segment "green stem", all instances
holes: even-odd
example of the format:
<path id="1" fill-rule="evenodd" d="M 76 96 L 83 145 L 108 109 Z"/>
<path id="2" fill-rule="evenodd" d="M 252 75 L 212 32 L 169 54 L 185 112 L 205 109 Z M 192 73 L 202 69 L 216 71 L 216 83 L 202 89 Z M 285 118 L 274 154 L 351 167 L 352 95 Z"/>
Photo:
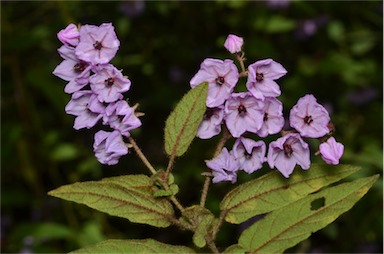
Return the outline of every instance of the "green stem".
<path id="1" fill-rule="evenodd" d="M 204 207 L 205 205 L 206 200 L 210 183 L 211 182 L 212 174 L 210 171 L 201 174 L 205 176 L 205 181 L 203 186 L 202 193 L 200 201 L 200 206 Z M 217 145 L 216 149 L 214 153 L 213 158 L 214 158 L 219 155 L 228 139 L 229 139 L 232 137 L 225 125 L 224 124 L 223 130 L 224 128 L 223 133 L 221 138 Z"/>
<path id="2" fill-rule="evenodd" d="M 147 168 L 148 168 L 150 172 L 154 175 L 157 173 L 156 169 L 154 168 L 142 152 L 135 141 L 132 137 L 130 137 L 128 138 L 130 143 L 139 157 Z"/>

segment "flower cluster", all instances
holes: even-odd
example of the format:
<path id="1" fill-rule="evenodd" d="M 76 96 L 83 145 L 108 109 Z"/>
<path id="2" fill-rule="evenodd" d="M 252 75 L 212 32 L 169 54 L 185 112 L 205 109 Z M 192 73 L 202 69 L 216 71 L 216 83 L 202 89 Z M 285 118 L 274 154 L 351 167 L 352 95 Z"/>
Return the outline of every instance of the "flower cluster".
<path id="1" fill-rule="evenodd" d="M 76 116 L 73 127 L 77 130 L 84 128 L 88 129 L 96 125 L 99 120 L 102 120 L 103 125 L 109 126 L 113 131 L 107 131 L 101 130 L 96 133 L 94 139 L 94 148 L 95 156 L 101 163 L 111 165 L 117 164 L 120 157 L 128 153 L 128 149 L 122 137 L 130 137 L 130 131 L 141 126 L 141 122 L 135 113 L 135 108 L 130 106 L 123 98 L 123 93 L 129 91 L 132 82 L 119 70 L 114 66 L 110 62 L 115 56 L 120 44 L 113 27 L 111 23 L 104 23 L 99 26 L 89 25 L 83 25 L 78 27 L 72 23 L 58 33 L 58 38 L 63 44 L 58 51 L 63 60 L 54 70 L 53 74 L 68 82 L 64 89 L 66 93 L 71 94 L 71 99 L 65 107 L 65 113 Z"/>
<path id="2" fill-rule="evenodd" d="M 224 124 L 230 133 L 236 140 L 231 151 L 226 148 L 216 157 L 206 162 L 207 166 L 212 170 L 214 183 L 225 181 L 236 182 L 237 170 L 243 170 L 247 173 L 251 173 L 261 168 L 265 161 L 271 168 L 275 168 L 288 178 L 297 164 L 303 169 L 308 169 L 310 165 L 310 153 L 309 146 L 303 138 L 319 138 L 322 142 L 320 146 L 320 153 L 325 162 L 331 164 L 338 164 L 344 148 L 342 144 L 338 143 L 331 137 L 332 131 L 329 114 L 325 108 L 317 102 L 316 98 L 310 94 L 304 95 L 290 111 L 289 118 L 289 124 L 292 130 L 283 131 L 285 120 L 283 114 L 283 104 L 276 98 L 281 95 L 280 87 L 276 81 L 287 73 L 286 69 L 279 63 L 271 59 L 265 59 L 254 62 L 245 69 L 243 62 L 245 58 L 242 50 L 243 38 L 233 35 L 229 35 L 224 44 L 225 48 L 239 60 L 242 70 L 240 74 L 234 62 L 228 59 L 223 60 L 208 58 L 203 61 L 197 73 L 192 77 L 190 84 L 192 88 L 203 82 L 208 82 L 207 109 L 197 134 L 199 138 L 208 139 L 220 133 Z M 257 141 L 244 137 L 248 133 L 253 133 L 262 138 L 281 132 L 285 134 L 269 144 L 268 151 L 265 142 L 261 140 Z M 234 92 L 240 77 L 247 77 L 246 85 L 247 91 Z"/>

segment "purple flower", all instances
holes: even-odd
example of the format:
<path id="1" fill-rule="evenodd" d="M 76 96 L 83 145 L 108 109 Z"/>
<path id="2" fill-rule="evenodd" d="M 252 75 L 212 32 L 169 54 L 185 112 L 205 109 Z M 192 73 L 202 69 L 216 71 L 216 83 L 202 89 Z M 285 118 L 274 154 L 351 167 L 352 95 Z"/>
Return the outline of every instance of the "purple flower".
<path id="1" fill-rule="evenodd" d="M 224 46 L 229 52 L 233 54 L 236 53 L 241 52 L 241 49 L 244 41 L 242 37 L 239 37 L 235 35 L 231 34 L 229 34 L 226 39 Z"/>
<path id="2" fill-rule="evenodd" d="M 235 142 L 233 149 L 233 153 L 235 157 L 239 162 L 240 166 L 245 172 L 249 174 L 261 168 L 262 168 L 262 164 L 266 161 L 266 144 L 262 141 L 255 141 L 251 139 L 240 137 Z"/>
<path id="3" fill-rule="evenodd" d="M 67 46 L 63 46 L 58 49 L 59 53 L 64 60 L 57 66 L 53 72 L 53 74 L 62 79 L 69 82 L 65 87 L 64 91 L 70 94 L 78 91 L 88 84 L 91 69 L 90 65 L 84 62 L 79 60 L 76 56 L 73 48 Z"/>
<path id="4" fill-rule="evenodd" d="M 123 136 L 130 137 L 130 133 L 128 132 L 141 126 L 141 121 L 136 117 L 134 113 L 134 109 L 131 108 L 126 101 L 122 100 L 113 103 L 108 105 L 105 110 L 105 114 L 103 117 L 103 124 L 109 124 L 112 129 L 118 130 Z"/>
<path id="5" fill-rule="evenodd" d="M 212 170 L 213 178 L 211 182 L 216 183 L 224 181 L 229 181 L 233 183 L 235 183 L 237 179 L 237 175 L 236 173 L 239 168 L 239 166 L 238 162 L 234 156 L 232 152 L 228 152 L 227 148 L 223 148 L 220 154 L 216 157 L 211 160 L 207 161 L 206 160 L 206 165 Z"/>
<path id="6" fill-rule="evenodd" d="M 308 94 L 303 97 L 299 99 L 296 105 L 291 109 L 290 114 L 290 126 L 294 128 L 299 132 L 301 136 L 306 137 L 317 138 L 322 137 L 329 132 L 328 125 L 330 119 L 329 115 L 327 111 L 322 105 L 318 104 L 315 97 L 310 94 Z"/>
<path id="7" fill-rule="evenodd" d="M 207 108 L 203 119 L 201 123 L 197 132 L 197 137 L 201 138 L 202 139 L 208 139 L 214 136 L 219 134 L 221 131 L 221 126 L 224 116 L 224 111 L 223 106 L 219 106 L 221 107 L 211 108 Z"/>
<path id="8" fill-rule="evenodd" d="M 270 143 L 267 158 L 269 166 L 272 168 L 276 167 L 287 179 L 291 173 L 292 173 L 296 164 L 300 165 L 304 169 L 308 169 L 310 166 L 310 153 L 308 144 L 303 141 L 299 134 L 295 133 L 291 133 L 284 136 Z"/>
<path id="9" fill-rule="evenodd" d="M 94 140 L 94 144 L 93 144 L 95 155 L 100 163 L 110 165 L 114 165 L 118 163 L 120 157 L 128 153 L 128 149 L 123 140 L 122 135 L 118 131 L 108 132 L 101 130 L 95 134 Z"/>
<path id="10" fill-rule="evenodd" d="M 344 151 L 344 145 L 336 141 L 334 137 L 330 137 L 326 142 L 320 144 L 320 151 L 322 159 L 328 164 L 331 164 L 335 165 L 339 164 L 339 161 Z"/>
<path id="11" fill-rule="evenodd" d="M 90 128 L 94 126 L 102 116 L 99 112 L 95 112 L 91 111 L 91 105 L 95 103 L 99 103 L 97 100 L 96 96 L 92 91 L 86 90 L 81 90 L 83 91 L 78 91 L 72 94 L 72 98 L 68 103 L 65 108 L 66 113 L 72 115 L 76 116 L 74 123 L 74 129 L 78 130 L 82 128 Z"/>
<path id="12" fill-rule="evenodd" d="M 280 64 L 271 59 L 264 59 L 266 60 L 261 60 L 249 65 L 248 70 L 248 77 L 246 85 L 247 89 L 257 98 L 262 100 L 266 97 L 276 97 L 281 94 L 280 87 L 274 80 L 278 79 L 286 74 L 287 72 L 284 67 Z"/>
<path id="13" fill-rule="evenodd" d="M 257 99 L 249 93 L 233 93 L 226 102 L 225 107 L 225 119 L 226 125 L 232 136 L 236 138 L 240 137 L 243 133 L 247 131 L 255 133 L 260 129 L 263 123 L 263 111 L 264 103 L 260 100 Z"/>
<path id="14" fill-rule="evenodd" d="M 191 87 L 193 88 L 203 82 L 209 82 L 207 101 L 206 105 L 211 108 L 216 107 L 222 105 L 232 92 L 238 80 L 238 71 L 236 66 L 232 60 L 227 59 L 223 61 L 221 60 L 208 58 L 203 61 L 200 67 L 200 69 L 191 80 L 190 83 Z"/>
<path id="15" fill-rule="evenodd" d="M 104 23 L 99 26 L 89 25 L 85 25 L 81 26 L 80 31 L 80 41 L 76 48 L 76 54 L 78 58 L 86 62 L 88 62 L 94 65 L 97 64 L 105 64 L 109 62 L 115 55 L 120 45 L 120 43 L 117 37 L 113 27 L 111 23 Z"/>
<path id="16" fill-rule="evenodd" d="M 66 45 L 77 46 L 79 42 L 80 33 L 79 32 L 77 26 L 73 24 L 69 24 L 66 28 L 61 30 L 57 35 L 58 39 L 64 44 Z"/>
<path id="17" fill-rule="evenodd" d="M 257 134 L 261 137 L 265 137 L 271 134 L 275 134 L 281 131 L 285 123 L 283 115 L 283 108 L 282 104 L 278 99 L 270 97 L 266 97 L 264 101 L 264 110 L 263 123 L 261 127 L 257 132 Z"/>
<path id="18" fill-rule="evenodd" d="M 90 77 L 90 85 L 92 90 L 97 94 L 97 98 L 102 102 L 108 102 L 106 103 L 114 102 L 123 98 L 123 96 L 121 93 L 128 91 L 130 88 L 131 83 L 129 79 L 125 78 L 120 71 L 116 69 L 113 65 L 109 64 L 101 67 L 94 68 L 96 73 Z"/>

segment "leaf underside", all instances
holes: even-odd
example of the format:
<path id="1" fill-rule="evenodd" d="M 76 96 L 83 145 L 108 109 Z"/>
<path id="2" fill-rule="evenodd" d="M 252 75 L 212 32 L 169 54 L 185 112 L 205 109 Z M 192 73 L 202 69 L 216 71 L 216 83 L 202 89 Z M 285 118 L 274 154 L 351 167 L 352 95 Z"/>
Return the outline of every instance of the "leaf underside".
<path id="1" fill-rule="evenodd" d="M 245 221 L 257 215 L 263 214 L 280 208 L 304 197 L 311 193 L 315 192 L 325 186 L 338 181 L 359 170 L 359 167 L 347 165 L 340 165 L 336 166 L 313 164 L 309 170 L 305 171 L 297 171 L 288 179 L 283 178 L 278 172 L 272 172 L 254 180 L 250 181 L 235 188 L 225 196 L 220 205 L 220 209 L 226 213 L 225 221 L 237 224 Z"/>
<path id="2" fill-rule="evenodd" d="M 153 186 L 150 177 L 143 175 L 128 175 L 108 178 L 97 181 L 81 182 L 62 186 L 50 192 L 47 194 L 67 200 L 86 205 L 92 208 L 111 215 L 125 218 L 132 222 L 138 223 L 142 223 L 158 227 L 167 227 L 171 224 L 169 218 L 174 215 L 174 211 L 170 202 L 163 198 L 155 198 L 153 194 Z"/>
<path id="3" fill-rule="evenodd" d="M 309 237 L 314 232 L 321 229 L 332 222 L 342 214 L 350 209 L 369 189 L 380 175 L 373 176 L 359 179 L 352 182 L 345 183 L 319 191 L 318 193 L 308 195 L 308 196 L 270 213 L 244 231 L 239 238 L 239 245 L 249 252 L 256 253 L 281 253 L 288 248 L 293 246 Z M 314 207 L 313 204 L 321 199 L 320 206 Z"/>
<path id="4" fill-rule="evenodd" d="M 164 134 L 165 142 L 165 150 L 168 155 L 173 156 L 180 156 L 184 154 L 195 137 L 199 126 L 206 110 L 206 100 L 208 88 L 208 83 L 205 82 L 200 84 L 186 93 L 169 116 L 166 122 Z"/>
<path id="5" fill-rule="evenodd" d="M 183 246 L 165 244 L 152 239 L 136 240 L 117 240 L 111 239 L 80 249 L 74 251 L 69 253 L 78 254 L 83 253 L 83 254 L 106 253 L 114 253 L 118 254 L 131 253 L 167 253 L 195 253 L 193 250 L 187 247 Z"/>

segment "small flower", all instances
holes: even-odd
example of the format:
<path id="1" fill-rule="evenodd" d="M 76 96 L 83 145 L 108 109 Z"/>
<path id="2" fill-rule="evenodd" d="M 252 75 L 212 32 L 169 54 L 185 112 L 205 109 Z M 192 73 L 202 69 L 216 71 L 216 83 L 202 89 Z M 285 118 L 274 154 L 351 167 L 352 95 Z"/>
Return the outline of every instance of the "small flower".
<path id="1" fill-rule="evenodd" d="M 90 77 L 90 85 L 92 90 L 97 94 L 97 98 L 102 102 L 106 102 L 108 103 L 123 99 L 123 95 L 121 93 L 128 91 L 130 89 L 131 81 L 122 75 L 121 71 L 117 70 L 113 65 L 109 64 L 101 67 L 95 68 L 96 73 Z"/>
<path id="2" fill-rule="evenodd" d="M 92 91 L 86 90 L 81 90 L 83 91 L 78 91 L 72 94 L 72 98 L 68 103 L 65 108 L 66 113 L 72 115 L 76 116 L 74 123 L 74 129 L 78 130 L 82 128 L 88 128 L 88 129 L 92 127 L 102 118 L 102 114 L 98 112 L 93 112 L 90 108 L 93 103 L 98 102 L 96 96 Z"/>
<path id="3" fill-rule="evenodd" d="M 290 133 L 270 143 L 267 158 L 269 166 L 272 168 L 276 167 L 287 179 L 291 173 L 292 173 L 296 164 L 300 165 L 302 169 L 308 169 L 310 166 L 310 153 L 308 144 L 303 141 L 299 134 L 295 133 Z"/>
<path id="4" fill-rule="evenodd" d="M 219 106 L 221 107 L 211 108 L 207 108 L 203 119 L 201 123 L 197 132 L 197 137 L 201 138 L 202 139 L 208 139 L 214 136 L 219 134 L 221 131 L 221 126 L 224 116 L 224 111 L 223 106 Z"/>
<path id="5" fill-rule="evenodd" d="M 264 103 L 260 100 L 257 99 L 249 93 L 233 93 L 226 102 L 225 107 L 225 119 L 226 125 L 232 136 L 236 138 L 240 137 L 243 133 L 247 131 L 255 133 L 260 129 L 263 123 L 263 111 Z"/>
<path id="6" fill-rule="evenodd" d="M 130 133 L 128 132 L 141 126 L 141 122 L 135 115 L 134 109 L 129 106 L 127 102 L 123 100 L 119 100 L 118 102 L 112 103 L 107 106 L 105 110 L 105 114 L 103 117 L 103 124 L 109 124 L 112 129 L 118 130 L 123 136 L 130 137 Z"/>
<path id="7" fill-rule="evenodd" d="M 237 175 L 236 173 L 239 168 L 239 166 L 238 162 L 234 156 L 232 152 L 228 152 L 227 148 L 223 148 L 220 154 L 216 157 L 211 160 L 207 161 L 206 160 L 206 165 L 212 170 L 213 178 L 211 182 L 216 183 L 224 181 L 229 181 L 233 183 L 235 183 L 237 179 Z"/>
<path id="8" fill-rule="evenodd" d="M 95 134 L 93 146 L 96 157 L 100 163 L 110 165 L 114 165 L 118 163 L 120 157 L 128 153 L 128 149 L 123 140 L 122 136 L 118 131 L 108 132 L 101 130 Z"/>
<path id="9" fill-rule="evenodd" d="M 249 174 L 261 168 L 262 168 L 262 164 L 266 161 L 266 144 L 262 141 L 255 141 L 251 139 L 240 137 L 235 142 L 233 149 L 233 153 L 235 157 L 239 162 L 240 166 L 245 172 Z"/>
<path id="10" fill-rule="evenodd" d="M 244 41 L 242 37 L 239 37 L 235 35 L 231 34 L 229 34 L 226 39 L 224 46 L 229 52 L 233 54 L 236 53 L 241 52 L 241 49 Z"/>
<path id="11" fill-rule="evenodd" d="M 195 76 L 191 79 L 190 84 L 192 88 L 204 82 L 209 82 L 207 100 L 206 106 L 211 108 L 216 107 L 222 105 L 232 92 L 238 80 L 239 74 L 236 66 L 232 60 L 227 59 L 223 61 L 221 60 L 208 58 L 203 61 L 200 67 L 200 69 Z"/>
<path id="12" fill-rule="evenodd" d="M 74 24 L 69 24 L 66 28 L 61 30 L 57 35 L 58 39 L 65 45 L 70 45 L 75 47 L 78 45 L 79 41 L 80 34 L 78 29 L 76 25 Z"/>
<path id="13" fill-rule="evenodd" d="M 328 123 L 330 122 L 330 118 L 328 112 L 322 105 L 318 104 L 315 97 L 310 94 L 308 94 L 301 98 L 300 98 L 296 105 L 291 109 L 290 114 L 290 126 L 294 128 L 299 132 L 301 136 L 306 137 L 317 138 L 322 137 L 329 132 Z"/>
<path id="14" fill-rule="evenodd" d="M 283 115 L 283 108 L 282 104 L 278 99 L 270 97 L 266 97 L 264 101 L 264 110 L 263 123 L 261 127 L 257 132 L 257 134 L 261 137 L 266 137 L 271 134 L 275 134 L 281 131 L 285 123 Z"/>
<path id="15" fill-rule="evenodd" d="M 69 82 L 65 87 L 64 92 L 71 94 L 81 89 L 88 84 L 91 68 L 89 64 L 79 60 L 76 56 L 73 48 L 67 46 L 63 46 L 58 49 L 59 54 L 65 59 L 57 66 L 53 72 L 54 75 L 64 80 Z"/>
<path id="16" fill-rule="evenodd" d="M 76 48 L 76 54 L 78 58 L 86 62 L 88 62 L 94 65 L 97 64 L 105 64 L 109 62 L 115 55 L 120 45 L 120 43 L 117 37 L 113 27 L 111 23 L 104 23 L 99 26 L 89 25 L 85 25 L 81 26 L 80 31 L 80 41 Z"/>
<path id="17" fill-rule="evenodd" d="M 280 64 L 271 59 L 264 59 L 266 60 L 261 60 L 249 65 L 248 70 L 248 77 L 246 85 L 247 89 L 257 98 L 262 100 L 266 97 L 276 97 L 280 95 L 281 91 L 279 85 L 274 81 L 285 75 L 287 72 L 284 67 Z"/>
<path id="18" fill-rule="evenodd" d="M 332 164 L 335 165 L 339 164 L 339 161 L 344 151 L 344 145 L 336 141 L 334 137 L 330 137 L 326 142 L 320 144 L 320 146 L 319 146 L 322 159 L 328 164 Z"/>

